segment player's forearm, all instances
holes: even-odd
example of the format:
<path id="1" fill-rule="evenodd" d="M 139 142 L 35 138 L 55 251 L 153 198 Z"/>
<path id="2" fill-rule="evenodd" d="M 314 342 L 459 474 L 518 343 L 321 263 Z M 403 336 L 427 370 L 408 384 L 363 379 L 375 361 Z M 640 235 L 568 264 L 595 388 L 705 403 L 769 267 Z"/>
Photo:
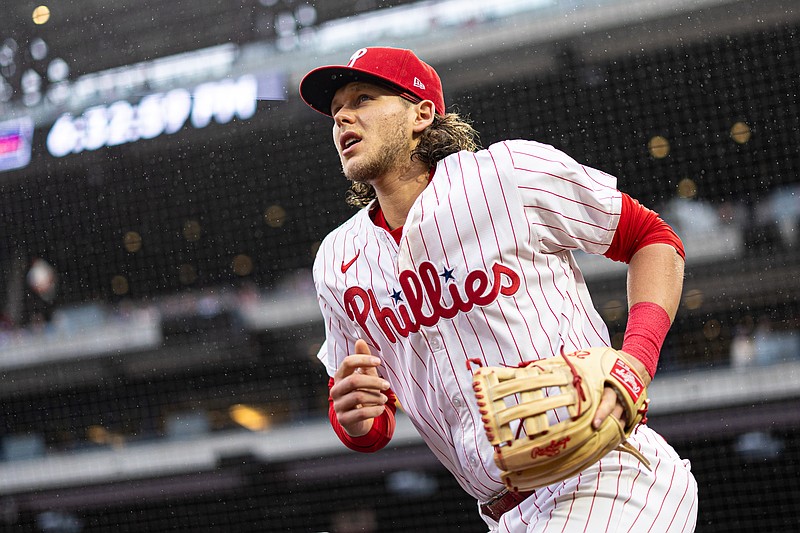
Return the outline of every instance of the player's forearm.
<path id="1" fill-rule="evenodd" d="M 639 249 L 631 258 L 628 274 L 628 289 L 629 315 L 622 348 L 623 352 L 632 356 L 630 362 L 647 384 L 655 374 L 662 345 L 677 311 L 682 289 L 683 275 L 683 259 L 671 244 L 652 244 Z"/>
<path id="2" fill-rule="evenodd" d="M 679 304 L 683 285 L 684 261 L 672 245 L 664 244 L 653 244 L 640 249 L 632 257 L 629 265 L 627 287 L 628 304 L 629 308 L 640 302 L 649 302 L 657 304 L 666 311 L 670 321 L 674 320 Z"/>

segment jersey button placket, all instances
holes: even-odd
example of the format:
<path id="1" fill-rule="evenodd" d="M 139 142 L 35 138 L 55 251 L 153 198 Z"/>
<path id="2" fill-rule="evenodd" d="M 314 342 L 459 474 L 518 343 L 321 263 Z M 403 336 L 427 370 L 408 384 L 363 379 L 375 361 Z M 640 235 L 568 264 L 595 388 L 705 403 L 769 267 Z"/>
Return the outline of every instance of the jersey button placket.
<path id="1" fill-rule="evenodd" d="M 441 339 L 437 336 L 439 335 L 430 335 L 429 338 L 431 348 L 433 351 L 437 351 L 442 348 L 442 344 Z"/>

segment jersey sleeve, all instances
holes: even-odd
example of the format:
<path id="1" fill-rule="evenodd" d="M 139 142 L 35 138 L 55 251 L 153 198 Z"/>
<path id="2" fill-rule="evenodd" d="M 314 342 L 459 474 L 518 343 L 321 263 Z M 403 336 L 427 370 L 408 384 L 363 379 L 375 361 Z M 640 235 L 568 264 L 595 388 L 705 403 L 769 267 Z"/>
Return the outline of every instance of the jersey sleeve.
<path id="1" fill-rule="evenodd" d="M 323 363 L 329 376 L 333 377 L 343 358 L 353 352 L 356 338 L 347 337 L 347 321 L 342 319 L 343 313 L 342 305 L 337 294 L 336 279 L 330 265 L 335 265 L 335 259 L 330 241 L 330 235 L 323 242 L 315 259 L 313 267 L 313 277 L 319 305 L 323 320 L 325 332 L 325 340 L 322 344 L 317 355 L 318 359 Z"/>
<path id="2" fill-rule="evenodd" d="M 541 253 L 555 253 L 566 250 L 582 250 L 589 253 L 603 254 L 611 244 L 619 220 L 621 209 L 621 196 L 615 177 L 596 169 L 580 164 L 564 153 L 551 146 L 531 141 L 516 140 L 502 143 L 489 148 L 494 151 L 504 151 L 504 174 L 510 175 L 517 189 L 532 236 L 532 243 Z"/>

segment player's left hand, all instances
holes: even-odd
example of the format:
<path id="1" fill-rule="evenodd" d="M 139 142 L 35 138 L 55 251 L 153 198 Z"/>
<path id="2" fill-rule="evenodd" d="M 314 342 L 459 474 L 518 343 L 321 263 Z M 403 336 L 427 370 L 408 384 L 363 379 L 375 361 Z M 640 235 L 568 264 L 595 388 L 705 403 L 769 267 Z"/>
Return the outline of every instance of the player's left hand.
<path id="1" fill-rule="evenodd" d="M 622 404 L 619 400 L 615 391 L 610 387 L 605 387 L 602 398 L 595 415 L 592 426 L 596 429 L 600 427 L 602 423 L 609 415 L 615 417 L 624 424 L 625 412 Z M 619 351 L 620 356 L 632 367 L 636 370 L 644 383 L 646 388 L 651 381 L 651 378 L 643 363 L 634 357 L 624 352 Z"/>

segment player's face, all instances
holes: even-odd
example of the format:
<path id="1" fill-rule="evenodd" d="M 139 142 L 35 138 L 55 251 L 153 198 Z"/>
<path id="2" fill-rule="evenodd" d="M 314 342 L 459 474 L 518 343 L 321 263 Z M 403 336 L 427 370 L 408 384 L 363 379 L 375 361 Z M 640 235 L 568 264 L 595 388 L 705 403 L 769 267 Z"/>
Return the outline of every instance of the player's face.
<path id="1" fill-rule="evenodd" d="M 344 174 L 349 179 L 355 181 L 372 181 L 393 173 L 400 173 L 411 164 L 412 141 L 413 137 L 411 124 L 413 117 L 412 105 L 389 90 L 369 83 L 354 82 L 343 87 L 336 92 L 332 101 L 331 110 L 334 119 L 333 140 L 339 154 Z"/>

